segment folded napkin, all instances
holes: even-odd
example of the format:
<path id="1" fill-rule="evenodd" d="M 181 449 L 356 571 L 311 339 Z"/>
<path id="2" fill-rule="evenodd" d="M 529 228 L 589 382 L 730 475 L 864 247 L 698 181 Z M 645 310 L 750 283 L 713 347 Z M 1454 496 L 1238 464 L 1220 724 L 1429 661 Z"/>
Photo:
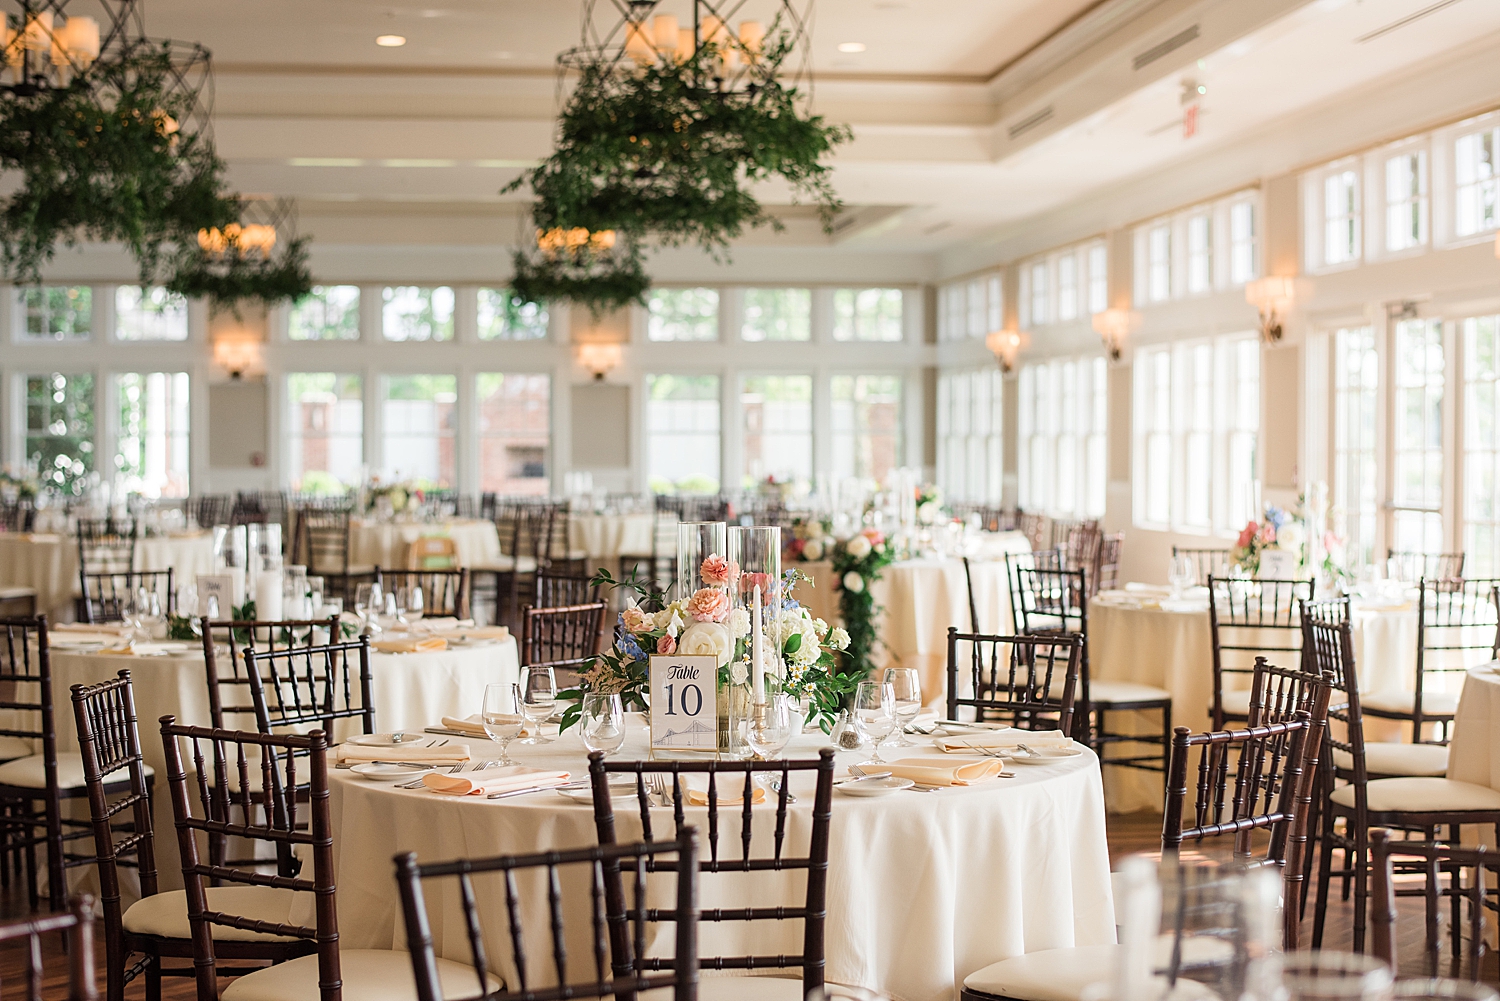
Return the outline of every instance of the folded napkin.
<path id="1" fill-rule="evenodd" d="M 127 636 L 132 632 L 132 627 L 116 623 L 100 623 L 96 624 L 82 623 L 63 623 L 53 624 L 49 623 L 48 628 L 49 633 L 72 634 L 85 637 L 108 636 L 122 637 Z"/>
<path id="2" fill-rule="evenodd" d="M 1165 596 L 1170 595 L 1171 591 L 1169 587 L 1138 582 L 1126 582 L 1125 591 L 1132 594 L 1145 595 L 1156 595 Z"/>
<path id="3" fill-rule="evenodd" d="M 1032 748 L 1071 748 L 1072 739 L 1059 730 L 1033 731 L 1013 729 L 1002 731 L 976 732 L 972 734 L 959 734 L 933 738 L 936 745 L 947 753 L 963 753 L 966 749 L 979 748 L 993 749 L 1014 748 L 1023 743 Z"/>
<path id="4" fill-rule="evenodd" d="M 61 543 L 62 537 L 55 533 L 30 533 L 28 538 L 30 542 L 47 544 L 54 543 Z"/>
<path id="5" fill-rule="evenodd" d="M 511 634 L 507 626 L 493 626 L 471 627 L 460 627 L 459 631 L 464 639 L 492 639 L 501 640 L 509 638 Z"/>
<path id="6" fill-rule="evenodd" d="M 716 779 L 715 785 L 718 807 L 743 805 L 743 779 L 727 775 Z M 696 776 L 684 776 L 681 781 L 685 787 L 686 804 L 693 806 L 708 806 L 708 787 L 706 778 L 700 779 Z M 752 804 L 766 803 L 766 790 L 758 785 L 754 785 L 751 797 Z"/>
<path id="7" fill-rule="evenodd" d="M 485 731 L 482 720 L 479 714 L 475 714 L 463 719 L 444 716 L 441 724 L 443 728 L 472 736 L 489 739 L 488 733 Z M 510 722 L 522 722 L 522 735 L 526 735 L 530 728 L 522 716 L 515 715 L 504 717 Z"/>
<path id="8" fill-rule="evenodd" d="M 447 640 L 441 637 L 409 637 L 385 639 L 374 641 L 371 645 L 374 650 L 382 653 L 405 654 L 443 651 L 447 649 Z"/>
<path id="9" fill-rule="evenodd" d="M 534 789 L 540 790 L 563 785 L 570 781 L 570 773 L 566 771 L 546 770 L 512 765 L 459 774 L 432 773 L 424 776 L 423 783 L 434 792 L 447 795 L 462 796 L 488 795 Z"/>
<path id="10" fill-rule="evenodd" d="M 357 745 L 345 743 L 335 748 L 335 759 L 341 763 L 354 763 L 380 761 L 399 761 L 419 764 L 450 765 L 470 760 L 471 755 L 467 745 L 450 743 L 442 746 L 417 746 L 404 743 L 397 745 Z"/>
<path id="11" fill-rule="evenodd" d="M 110 647 L 99 649 L 93 653 L 100 655 L 134 656 L 136 652 L 134 643 L 128 643 L 122 646 Z"/>
<path id="12" fill-rule="evenodd" d="M 902 759 L 885 765 L 871 766 L 875 770 L 889 770 L 893 776 L 909 779 L 918 784 L 930 786 L 966 786 L 998 775 L 1003 769 L 1003 764 L 998 758 L 986 757 L 977 759 L 957 760 L 932 757 Z"/>
<path id="13" fill-rule="evenodd" d="M 440 616 L 438 617 L 425 617 L 415 624 L 414 629 L 423 632 L 451 632 L 460 626 L 459 620 L 452 616 Z M 473 620 L 465 620 L 471 626 Z"/>

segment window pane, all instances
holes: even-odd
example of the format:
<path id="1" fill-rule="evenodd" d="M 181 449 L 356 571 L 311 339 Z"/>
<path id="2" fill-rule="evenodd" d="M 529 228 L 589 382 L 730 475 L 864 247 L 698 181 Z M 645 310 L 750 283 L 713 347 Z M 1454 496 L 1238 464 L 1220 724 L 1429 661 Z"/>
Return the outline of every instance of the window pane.
<path id="1" fill-rule="evenodd" d="M 841 375 L 831 379 L 833 438 L 833 458 L 836 476 L 855 477 L 884 482 L 892 470 L 900 466 L 902 431 L 901 399 L 902 385 L 900 376 L 880 375 Z"/>
<path id="2" fill-rule="evenodd" d="M 457 379 L 454 375 L 407 375 L 385 377 L 382 410 L 384 425 L 384 477 L 392 481 L 412 480 L 423 486 L 451 487 L 456 481 L 455 446 Z"/>
<path id="3" fill-rule="evenodd" d="M 987 321 L 985 327 L 980 336 L 987 332 L 1001 329 L 1004 325 L 1003 314 L 1003 293 L 1002 280 L 998 275 L 987 280 Z"/>
<path id="4" fill-rule="evenodd" d="M 1421 245 L 1426 239 L 1427 200 L 1425 186 L 1425 154 L 1418 152 L 1395 157 L 1386 161 L 1386 249 L 1398 251 Z"/>
<path id="5" fill-rule="evenodd" d="M 90 335 L 92 315 L 91 289 L 87 286 L 37 286 L 25 288 L 22 292 L 25 319 L 22 340 L 65 341 L 86 340 Z"/>
<path id="6" fill-rule="evenodd" d="M 1088 252 L 1089 270 L 1089 296 L 1088 309 L 1091 314 L 1105 311 L 1108 307 L 1107 249 L 1102 243 L 1090 247 Z"/>
<path id="7" fill-rule="evenodd" d="M 338 286 L 314 286 L 311 292 L 294 307 L 288 327 L 288 337 L 292 340 L 357 340 L 360 334 L 359 313 L 360 290 L 358 286 L 342 285 Z"/>
<path id="8" fill-rule="evenodd" d="M 1500 486 L 1496 473 L 1500 465 L 1500 382 L 1500 316 L 1486 316 L 1466 319 L 1463 323 L 1465 384 L 1464 430 L 1464 487 L 1463 510 L 1467 576 L 1493 577 L 1500 564 L 1499 541 L 1500 507 L 1495 496 Z"/>
<path id="9" fill-rule="evenodd" d="M 1148 296 L 1151 301 L 1163 301 L 1169 298 L 1171 293 L 1171 234 L 1169 226 L 1163 224 L 1152 228 L 1148 233 Z"/>
<path id="10" fill-rule="evenodd" d="M 1047 264 L 1043 261 L 1029 267 L 1030 283 L 1030 322 L 1035 325 L 1041 325 L 1051 322 L 1049 278 Z"/>
<path id="11" fill-rule="evenodd" d="M 401 286 L 383 288 L 383 312 L 382 327 L 385 339 L 391 341 L 448 341 L 453 339 L 454 291 L 449 287 L 428 287 Z"/>
<path id="12" fill-rule="evenodd" d="M 771 478 L 778 482 L 810 481 L 812 477 L 812 377 L 807 375 L 746 377 L 742 382 L 741 399 L 744 427 L 744 464 L 743 486 L 748 487 Z"/>
<path id="13" fill-rule="evenodd" d="M 1397 324 L 1395 342 L 1394 446 L 1393 457 L 1395 468 L 1392 500 L 1398 506 L 1414 506 L 1436 512 L 1442 504 L 1443 453 L 1442 448 L 1442 412 L 1444 400 L 1444 364 L 1440 322 L 1435 320 L 1407 320 Z M 1406 519 L 1403 523 L 1410 525 L 1427 523 L 1420 519 Z M 1440 546 L 1440 534 L 1434 542 Z"/>
<path id="14" fill-rule="evenodd" d="M 545 340 L 548 331 L 549 313 L 546 306 L 535 303 L 517 303 L 509 289 L 482 288 L 478 290 L 477 315 L 479 340 Z"/>
<path id="15" fill-rule="evenodd" d="M 114 467 L 125 476 L 125 490 L 149 497 L 186 497 L 189 491 L 189 377 L 186 372 L 171 373 L 128 373 L 115 377 L 116 398 L 119 409 L 119 431 Z"/>
<path id="16" fill-rule="evenodd" d="M 903 293 L 898 289 L 839 289 L 834 291 L 834 339 L 842 341 L 864 341 L 897 342 L 903 338 Z"/>
<path id="17" fill-rule="evenodd" d="M 1208 213 L 1201 213 L 1188 219 L 1188 290 L 1192 293 L 1201 293 L 1209 291 L 1213 284 L 1212 219 Z"/>
<path id="18" fill-rule="evenodd" d="M 51 374 L 26 376 L 26 429 L 25 456 L 27 464 L 35 467 L 43 485 L 66 495 L 80 495 L 86 487 L 85 478 L 95 468 L 94 455 L 95 416 L 94 377 L 90 374 Z"/>
<path id="19" fill-rule="evenodd" d="M 139 286 L 120 286 L 116 289 L 115 304 L 116 308 L 115 337 L 122 341 L 182 341 L 188 338 L 187 301 L 185 297 L 168 292 L 165 288 L 153 287 L 144 290 Z"/>
<path id="20" fill-rule="evenodd" d="M 506 495 L 526 494 L 546 495 L 549 491 L 550 413 L 550 378 L 544 374 L 481 373 L 477 378 L 479 414 L 480 478 L 482 491 Z"/>
<path id="21" fill-rule="evenodd" d="M 650 488 L 655 492 L 716 493 L 720 487 L 720 441 L 721 413 L 719 377 L 714 375 L 695 376 L 664 374 L 647 375 L 647 469 Z"/>
<path id="22" fill-rule="evenodd" d="M 292 373 L 287 376 L 290 425 L 288 468 L 292 488 L 300 492 L 320 494 L 339 494 L 359 484 L 363 465 L 363 412 L 362 380 L 359 375 L 330 373 Z"/>
<path id="23" fill-rule="evenodd" d="M 769 289 L 749 288 L 744 290 L 744 316 L 741 332 L 742 339 L 748 341 L 806 341 L 810 339 L 811 293 L 806 289 Z"/>
<path id="24" fill-rule="evenodd" d="M 1496 228 L 1500 216 L 1497 212 L 1497 148 L 1500 144 L 1500 130 L 1488 128 L 1478 132 L 1459 137 L 1455 144 L 1456 192 L 1456 230 L 1459 236 L 1471 235 Z"/>
<path id="25" fill-rule="evenodd" d="M 1077 257 L 1075 253 L 1068 252 L 1059 257 L 1057 263 L 1058 287 L 1057 311 L 1058 321 L 1070 321 L 1078 316 L 1078 291 Z"/>
<path id="26" fill-rule="evenodd" d="M 708 288 L 656 289 L 651 292 L 648 302 L 648 336 L 651 341 L 713 341 L 718 339 L 718 318 L 719 298 L 717 290 Z"/>
<path id="27" fill-rule="evenodd" d="M 1324 260 L 1328 265 L 1355 261 L 1359 255 L 1359 215 L 1357 175 L 1352 169 L 1329 175 L 1325 180 L 1324 203 L 1325 223 Z"/>
<path id="28" fill-rule="evenodd" d="M 1255 278 L 1258 270 L 1254 204 L 1248 201 L 1234 203 L 1230 208 L 1230 281 L 1234 284 L 1242 284 Z"/>
<path id="29" fill-rule="evenodd" d="M 1371 328 L 1340 329 L 1335 333 L 1333 505 L 1345 512 L 1346 546 L 1352 565 L 1370 565 L 1374 559 L 1374 540 L 1378 513 L 1376 435 L 1377 396 L 1379 385 L 1379 364 Z"/>

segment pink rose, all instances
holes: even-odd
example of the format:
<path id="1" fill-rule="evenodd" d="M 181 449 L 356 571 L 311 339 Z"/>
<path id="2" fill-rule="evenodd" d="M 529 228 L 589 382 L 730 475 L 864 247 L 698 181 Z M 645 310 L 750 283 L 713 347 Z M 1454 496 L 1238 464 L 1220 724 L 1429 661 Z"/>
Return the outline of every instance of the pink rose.
<path id="1" fill-rule="evenodd" d="M 721 586 L 729 584 L 732 578 L 738 571 L 737 565 L 716 554 L 712 554 L 703 561 L 700 568 L 700 573 L 705 584 L 712 586 Z"/>
<path id="2" fill-rule="evenodd" d="M 676 653 L 677 644 L 676 639 L 670 635 L 664 635 L 658 639 L 656 646 L 656 653 L 663 655 L 670 655 Z"/>
<path id="3" fill-rule="evenodd" d="M 1237 544 L 1238 548 L 1244 548 L 1248 546 L 1255 535 L 1258 528 L 1257 524 L 1253 520 L 1247 524 L 1238 537 Z"/>
<path id="4" fill-rule="evenodd" d="M 766 573 L 742 573 L 740 577 L 740 588 L 743 594 L 749 594 L 753 592 L 756 586 L 760 586 L 763 603 L 768 603 L 770 599 L 771 583 L 771 576 Z"/>
<path id="5" fill-rule="evenodd" d="M 624 610 L 621 616 L 622 624 L 627 631 L 633 634 L 648 630 L 651 624 L 645 615 L 637 607 L 631 607 Z"/>
<path id="6" fill-rule="evenodd" d="M 726 592 L 713 588 L 702 588 L 692 595 L 687 604 L 687 611 L 696 621 L 721 623 L 727 620 L 730 612 L 730 599 Z"/>
<path id="7" fill-rule="evenodd" d="M 873 528 L 866 528 L 861 532 L 869 541 L 872 547 L 881 545 L 885 540 L 883 533 Z"/>

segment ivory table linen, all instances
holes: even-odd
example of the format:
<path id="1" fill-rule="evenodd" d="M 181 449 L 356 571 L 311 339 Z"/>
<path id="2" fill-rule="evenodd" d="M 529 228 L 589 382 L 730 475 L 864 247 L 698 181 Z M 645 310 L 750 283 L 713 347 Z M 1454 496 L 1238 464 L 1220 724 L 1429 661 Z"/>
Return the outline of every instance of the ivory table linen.
<path id="1" fill-rule="evenodd" d="M 53 617 L 72 617 L 72 601 L 79 588 L 76 538 L 64 535 L 37 533 L 0 533 L 0 585 L 31 587 L 38 592 L 37 610 Z M 212 573 L 212 534 L 205 531 L 178 535 L 151 536 L 138 540 L 134 563 L 136 570 L 175 570 L 174 584 L 193 583 L 198 573 Z"/>
<path id="2" fill-rule="evenodd" d="M 502 554 L 501 545 L 494 523 L 483 519 L 456 519 L 440 522 L 382 522 L 365 519 L 352 519 L 351 524 L 349 561 L 351 565 L 378 566 L 384 569 L 404 569 L 407 565 L 407 550 L 419 538 L 430 536 L 448 536 L 454 541 L 459 567 L 465 567 L 480 563 L 495 563 Z"/>

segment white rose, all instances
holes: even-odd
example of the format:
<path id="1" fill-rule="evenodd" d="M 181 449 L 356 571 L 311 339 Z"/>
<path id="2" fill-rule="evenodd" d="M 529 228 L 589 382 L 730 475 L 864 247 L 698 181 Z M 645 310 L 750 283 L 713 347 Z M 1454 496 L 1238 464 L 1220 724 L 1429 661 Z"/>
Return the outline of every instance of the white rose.
<path id="1" fill-rule="evenodd" d="M 817 561 L 822 559 L 823 555 L 823 544 L 821 540 L 817 539 L 806 541 L 803 551 L 803 556 L 810 561 Z"/>
<path id="2" fill-rule="evenodd" d="M 850 571 L 844 577 L 842 582 L 845 590 L 857 594 L 863 592 L 865 588 L 865 583 L 861 575 L 854 571 Z"/>
<path id="3" fill-rule="evenodd" d="M 1301 548 L 1305 540 L 1305 532 L 1303 526 L 1300 522 L 1288 522 L 1277 531 L 1277 547 L 1289 550 L 1297 550 Z"/>
<path id="4" fill-rule="evenodd" d="M 797 651 L 792 655 L 792 659 L 800 664 L 809 664 L 816 661 L 821 654 L 818 636 L 814 624 L 810 621 L 804 620 L 801 625 L 801 643 Z"/>
<path id="5" fill-rule="evenodd" d="M 748 680 L 748 670 L 743 661 L 738 661 L 730 666 L 729 674 L 731 683 L 737 685 L 744 685 Z"/>
<path id="6" fill-rule="evenodd" d="M 936 524 L 939 519 L 941 513 L 941 509 L 939 503 L 935 501 L 927 501 L 919 506 L 917 513 L 918 519 L 921 523 L 929 525 Z"/>
<path id="7" fill-rule="evenodd" d="M 846 550 L 853 559 L 862 559 L 870 555 L 872 549 L 870 541 L 865 535 L 861 534 L 853 537 L 846 543 Z"/>
<path id="8" fill-rule="evenodd" d="M 829 643 L 835 650 L 842 650 L 846 649 L 850 641 L 850 637 L 847 631 L 841 627 L 835 627 L 831 632 L 829 636 Z"/>
<path id="9" fill-rule="evenodd" d="M 826 621 L 820 618 L 814 618 L 812 621 L 817 634 L 820 638 L 827 635 L 830 627 Z"/>
<path id="10" fill-rule="evenodd" d="M 678 653 L 682 655 L 713 655 L 716 659 L 716 665 L 721 667 L 729 663 L 732 655 L 734 643 L 728 628 L 722 624 L 711 622 L 695 622 L 682 632 L 678 642 Z"/>
<path id="11" fill-rule="evenodd" d="M 744 608 L 738 608 L 731 611 L 727 624 L 733 637 L 737 639 L 745 637 L 751 631 L 751 621 L 749 613 Z"/>

